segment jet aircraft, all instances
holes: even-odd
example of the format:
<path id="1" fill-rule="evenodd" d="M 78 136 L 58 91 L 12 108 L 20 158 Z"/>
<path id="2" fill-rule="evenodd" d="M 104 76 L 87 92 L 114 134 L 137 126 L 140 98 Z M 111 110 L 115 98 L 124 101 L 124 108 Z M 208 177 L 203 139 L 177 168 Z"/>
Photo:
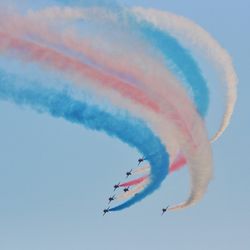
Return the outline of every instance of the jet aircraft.
<path id="1" fill-rule="evenodd" d="M 115 200 L 115 195 L 111 196 L 113 197 L 109 197 L 109 198 L 108 201 L 109 199 L 109 204 L 113 201 Z"/>
<path id="2" fill-rule="evenodd" d="M 106 213 L 110 212 L 110 207 L 108 207 L 108 208 L 103 210 L 103 217 Z"/>
<path id="3" fill-rule="evenodd" d="M 119 183 L 113 186 L 114 187 L 114 191 L 116 191 L 116 189 L 120 187 L 120 181 Z"/>
<path id="4" fill-rule="evenodd" d="M 145 160 L 147 159 L 143 158 L 139 158 L 138 161 L 138 166 Z"/>
<path id="5" fill-rule="evenodd" d="M 132 168 L 130 171 L 126 173 L 126 177 L 128 178 L 131 174 L 132 176 Z"/>
<path id="6" fill-rule="evenodd" d="M 162 215 L 168 210 L 169 206 L 167 206 L 167 207 L 162 209 Z"/>

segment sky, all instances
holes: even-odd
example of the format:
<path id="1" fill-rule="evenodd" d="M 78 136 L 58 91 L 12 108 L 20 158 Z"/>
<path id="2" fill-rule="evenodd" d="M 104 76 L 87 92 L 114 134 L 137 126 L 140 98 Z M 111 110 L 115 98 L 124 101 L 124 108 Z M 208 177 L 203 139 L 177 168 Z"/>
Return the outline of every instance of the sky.
<path id="1" fill-rule="evenodd" d="M 250 187 L 249 183 L 250 171 L 248 164 L 250 147 L 248 129 L 250 125 L 250 119 L 248 107 L 250 88 L 247 82 L 250 62 L 249 54 L 250 50 L 249 15 L 250 2 L 246 0 L 230 1 L 207 1 L 187 0 L 184 5 L 181 0 L 171 1 L 133 1 L 125 0 L 125 4 L 152 7 L 172 12 L 190 18 L 211 33 L 231 55 L 239 78 L 238 99 L 235 111 L 230 125 L 224 134 L 212 147 L 215 173 L 204 199 L 197 206 L 178 212 L 168 213 L 161 217 L 161 207 L 186 199 L 189 190 L 188 171 L 184 169 L 168 177 L 159 190 L 140 203 L 126 210 L 102 216 L 102 209 L 107 205 L 107 199 L 113 192 L 112 186 L 119 181 L 123 181 L 125 172 L 135 166 L 140 154 L 118 140 L 61 119 L 55 119 L 46 114 L 38 114 L 28 108 L 21 108 L 6 102 L 0 102 L 0 198 L 0 249 L 7 250 L 65 250 L 128 249 L 161 250 L 169 248 L 176 250 L 211 250 L 232 250 L 237 249 L 246 250 L 250 249 L 250 201 L 249 197 Z M 219 118 L 211 113 L 207 124 L 210 128 Z M 221 105 L 221 101 L 215 98 L 215 105 Z"/>

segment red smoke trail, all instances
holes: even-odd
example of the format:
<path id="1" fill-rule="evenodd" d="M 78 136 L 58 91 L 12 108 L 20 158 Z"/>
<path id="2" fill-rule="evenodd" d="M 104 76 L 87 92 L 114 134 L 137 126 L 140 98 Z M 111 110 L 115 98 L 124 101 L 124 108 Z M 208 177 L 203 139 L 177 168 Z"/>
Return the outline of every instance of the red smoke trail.
<path id="1" fill-rule="evenodd" d="M 126 187 L 133 186 L 139 184 L 145 180 L 148 179 L 149 176 L 147 175 L 148 176 L 144 176 L 134 180 L 120 184 L 119 187 Z"/>
<path id="2" fill-rule="evenodd" d="M 173 163 L 171 164 L 169 169 L 169 173 L 171 173 L 178 170 L 184 166 L 187 162 L 187 161 L 183 155 L 179 155 Z"/>

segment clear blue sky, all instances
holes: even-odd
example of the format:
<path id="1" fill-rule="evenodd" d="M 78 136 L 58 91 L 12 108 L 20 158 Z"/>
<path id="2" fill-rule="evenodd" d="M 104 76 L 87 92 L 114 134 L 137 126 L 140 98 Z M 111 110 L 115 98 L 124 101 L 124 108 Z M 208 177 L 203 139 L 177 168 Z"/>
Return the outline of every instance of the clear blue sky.
<path id="1" fill-rule="evenodd" d="M 125 0 L 126 3 L 163 9 L 188 17 L 204 27 L 227 49 L 232 56 L 239 78 L 239 96 L 235 112 L 230 126 L 221 139 L 213 145 L 215 176 L 203 201 L 194 207 L 181 212 L 169 213 L 161 218 L 160 209 L 167 204 L 183 200 L 188 195 L 188 170 L 183 170 L 167 178 L 161 189 L 145 200 L 130 209 L 103 217 L 101 211 L 105 206 L 107 197 L 113 193 L 112 185 L 121 180 L 125 171 L 136 165 L 138 153 L 115 139 L 110 138 L 103 134 L 87 130 L 82 127 L 71 124 L 61 119 L 54 119 L 45 114 L 40 115 L 29 109 L 22 109 L 9 103 L 0 102 L 0 250 L 71 250 L 128 249 L 161 250 L 165 249 L 180 250 L 250 250 L 250 183 L 249 151 L 250 147 L 249 136 L 250 118 L 249 111 L 250 87 L 249 82 L 250 48 L 249 14 L 250 6 L 249 0 L 228 1 L 224 0 L 216 1 L 181 0 L 169 1 L 164 0 L 146 1 Z"/>

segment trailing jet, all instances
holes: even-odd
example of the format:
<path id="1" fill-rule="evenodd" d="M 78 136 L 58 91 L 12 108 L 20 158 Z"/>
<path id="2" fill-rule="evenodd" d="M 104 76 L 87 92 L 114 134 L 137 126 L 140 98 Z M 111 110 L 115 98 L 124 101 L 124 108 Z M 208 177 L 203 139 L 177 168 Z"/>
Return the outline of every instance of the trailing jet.
<path id="1" fill-rule="evenodd" d="M 111 196 L 113 197 L 109 197 L 108 201 L 109 199 L 109 203 L 107 204 L 109 204 L 113 201 L 115 200 L 115 195 Z"/>
<path id="2" fill-rule="evenodd" d="M 129 191 L 129 187 L 124 188 L 123 190 L 125 193 Z"/>
<path id="3" fill-rule="evenodd" d="M 169 206 L 167 206 L 167 207 L 162 209 L 162 215 L 168 210 Z"/>
<path id="4" fill-rule="evenodd" d="M 110 212 L 109 208 L 110 210 L 110 207 L 108 207 L 108 208 L 103 210 L 103 217 L 106 213 Z"/>

